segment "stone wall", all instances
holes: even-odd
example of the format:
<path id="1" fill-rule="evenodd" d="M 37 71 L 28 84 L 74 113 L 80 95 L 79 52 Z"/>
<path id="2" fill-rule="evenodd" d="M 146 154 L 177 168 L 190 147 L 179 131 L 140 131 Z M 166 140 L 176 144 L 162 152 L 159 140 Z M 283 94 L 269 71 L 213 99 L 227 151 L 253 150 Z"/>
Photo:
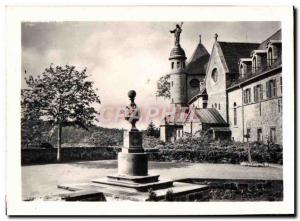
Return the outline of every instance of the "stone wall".
<path id="1" fill-rule="evenodd" d="M 103 160 L 116 159 L 119 148 L 111 147 L 70 147 L 66 148 L 61 148 L 61 161 L 64 162 L 80 160 Z M 21 164 L 24 165 L 39 164 L 56 163 L 57 148 L 32 148 L 30 149 L 21 149 Z"/>
<path id="2" fill-rule="evenodd" d="M 207 107 L 210 108 L 216 108 L 226 122 L 227 120 L 227 110 L 226 103 L 227 105 L 226 84 L 226 71 L 223 64 L 219 53 L 220 53 L 218 49 L 218 44 L 215 44 L 214 48 L 213 48 L 211 56 L 209 65 L 207 69 L 206 79 L 205 80 L 206 88 L 208 96 L 208 103 Z M 212 73 L 214 69 L 217 69 L 218 73 L 217 81 L 215 82 L 212 77 Z"/>
<path id="3" fill-rule="evenodd" d="M 268 77 L 250 84 L 234 91 L 228 92 L 229 114 L 229 120 L 230 128 L 232 131 L 232 136 L 235 141 L 243 141 L 243 135 L 247 133 L 247 129 L 250 129 L 250 141 L 257 141 L 257 130 L 260 129 L 262 130 L 263 141 L 266 142 L 266 136 L 270 136 L 270 128 L 272 127 L 276 128 L 276 144 L 282 144 L 282 98 L 280 86 L 280 81 L 281 73 L 278 74 Z M 277 96 L 272 98 L 266 98 L 266 82 L 271 79 L 276 79 L 277 85 Z M 259 84 L 261 84 L 263 88 L 263 100 L 258 102 L 254 102 L 254 87 Z M 242 94 L 244 90 L 249 88 L 251 89 L 251 103 L 247 104 L 243 104 L 242 98 Z M 238 124 L 234 125 L 234 103 L 236 103 L 237 113 L 237 123 Z"/>
<path id="4" fill-rule="evenodd" d="M 184 180 L 180 180 L 181 182 L 185 182 L 203 185 L 208 185 L 209 189 L 209 201 L 262 201 L 283 201 L 283 180 L 264 180 L 242 179 L 186 179 Z"/>

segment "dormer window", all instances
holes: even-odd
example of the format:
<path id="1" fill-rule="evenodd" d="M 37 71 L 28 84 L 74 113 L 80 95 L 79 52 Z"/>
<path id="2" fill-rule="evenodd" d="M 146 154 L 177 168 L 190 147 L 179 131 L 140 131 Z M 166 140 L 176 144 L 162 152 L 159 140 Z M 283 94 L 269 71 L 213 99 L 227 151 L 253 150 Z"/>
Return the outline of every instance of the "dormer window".
<path id="1" fill-rule="evenodd" d="M 243 64 L 240 64 L 240 73 L 241 77 L 244 77 L 244 68 Z"/>
<path id="2" fill-rule="evenodd" d="M 268 58 L 268 64 L 269 66 L 273 64 L 274 64 L 275 61 L 281 57 L 281 46 L 282 48 L 281 40 L 270 40 L 268 43 L 266 48 L 268 52 L 267 56 Z"/>
<path id="3" fill-rule="evenodd" d="M 273 54 L 273 50 L 271 46 L 268 50 L 268 66 L 270 66 L 274 63 L 274 59 L 275 61 Z"/>
<path id="4" fill-rule="evenodd" d="M 256 56 L 254 56 L 252 62 L 252 72 L 255 73 L 257 69 L 257 63 Z"/>

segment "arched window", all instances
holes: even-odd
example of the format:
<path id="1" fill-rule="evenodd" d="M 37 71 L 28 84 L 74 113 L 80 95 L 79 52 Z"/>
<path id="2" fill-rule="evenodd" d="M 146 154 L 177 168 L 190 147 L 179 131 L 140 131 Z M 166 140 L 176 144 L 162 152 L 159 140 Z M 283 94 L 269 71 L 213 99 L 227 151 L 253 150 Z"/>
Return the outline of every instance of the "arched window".
<path id="1" fill-rule="evenodd" d="M 256 58 L 255 55 L 252 62 L 252 72 L 255 73 L 257 69 L 257 65 Z"/>
<path id="2" fill-rule="evenodd" d="M 211 75 L 214 82 L 217 82 L 218 78 L 218 72 L 217 68 L 214 68 L 212 72 L 212 75 Z"/>
<path id="3" fill-rule="evenodd" d="M 243 64 L 240 64 L 240 73 L 241 77 L 244 77 L 244 68 Z"/>
<path id="4" fill-rule="evenodd" d="M 171 62 L 171 69 L 174 69 L 174 62 Z"/>
<path id="5" fill-rule="evenodd" d="M 235 101 L 233 106 L 235 107 L 233 108 L 234 114 L 234 119 L 233 122 L 234 120 L 234 125 L 237 125 L 237 109 L 236 105 L 237 106 Z"/>
<path id="6" fill-rule="evenodd" d="M 200 83 L 198 79 L 192 79 L 190 82 L 190 86 L 193 88 L 197 88 L 200 87 Z"/>
<path id="7" fill-rule="evenodd" d="M 272 65 L 274 60 L 273 57 L 273 51 L 271 47 L 268 49 L 268 65 L 271 66 Z"/>

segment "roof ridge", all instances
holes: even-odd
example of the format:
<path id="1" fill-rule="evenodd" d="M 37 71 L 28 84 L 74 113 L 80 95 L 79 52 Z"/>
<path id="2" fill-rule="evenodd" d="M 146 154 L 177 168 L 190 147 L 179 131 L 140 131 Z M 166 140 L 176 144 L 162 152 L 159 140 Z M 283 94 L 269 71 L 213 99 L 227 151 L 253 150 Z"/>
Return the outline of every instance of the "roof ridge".
<path id="1" fill-rule="evenodd" d="M 260 45 L 260 43 L 258 42 L 236 42 L 222 41 L 218 41 L 218 43 L 223 43 L 238 44 L 255 44 Z"/>

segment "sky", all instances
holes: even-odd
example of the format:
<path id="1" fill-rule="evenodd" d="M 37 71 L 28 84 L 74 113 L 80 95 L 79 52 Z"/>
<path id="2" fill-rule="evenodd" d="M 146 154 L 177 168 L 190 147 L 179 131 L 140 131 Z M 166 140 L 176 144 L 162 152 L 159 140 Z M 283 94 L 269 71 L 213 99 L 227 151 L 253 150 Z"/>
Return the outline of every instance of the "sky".
<path id="1" fill-rule="evenodd" d="M 75 65 L 77 69 L 81 70 L 86 67 L 91 80 L 95 82 L 101 102 L 96 108 L 101 112 L 109 107 L 111 111 L 117 112 L 118 107 L 129 104 L 127 92 L 132 89 L 137 92 L 136 102 L 138 106 L 145 110 L 153 106 L 162 108 L 170 105 L 170 101 L 155 97 L 156 83 L 161 76 L 168 73 L 170 66 L 168 58 L 174 43 L 174 36 L 168 32 L 179 22 L 172 22 L 47 22 L 22 22 L 22 88 L 27 88 L 24 79 L 24 70 L 29 75 L 36 76 L 52 63 L 56 65 Z M 280 28 L 280 22 L 184 22 L 180 43 L 189 59 L 199 42 L 199 34 L 202 42 L 210 54 L 214 41 L 214 34 L 218 33 L 218 41 L 237 42 L 250 42 L 259 43 L 266 39 Z M 124 121 L 104 121 L 100 119 L 99 126 L 125 128 L 128 123 Z M 145 128 L 149 122 L 144 120 L 137 124 L 140 128 Z M 158 125 L 159 119 L 152 119 Z"/>

